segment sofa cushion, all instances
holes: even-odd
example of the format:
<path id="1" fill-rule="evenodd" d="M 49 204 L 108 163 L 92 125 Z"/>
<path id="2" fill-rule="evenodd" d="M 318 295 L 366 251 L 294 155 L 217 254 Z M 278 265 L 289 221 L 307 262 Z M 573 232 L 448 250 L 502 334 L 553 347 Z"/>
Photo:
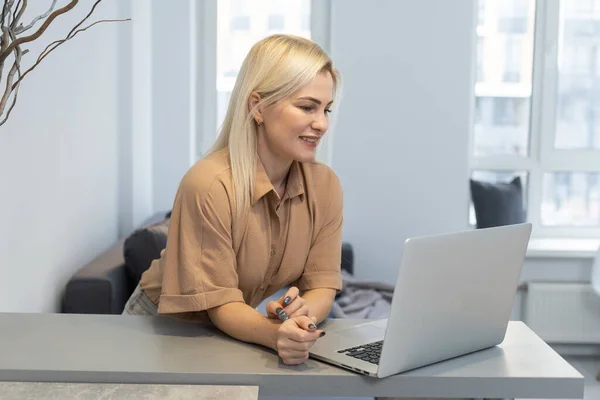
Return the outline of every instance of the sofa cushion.
<path id="1" fill-rule="evenodd" d="M 156 259 L 160 258 L 160 253 L 166 246 L 169 218 L 157 223 L 138 229 L 131 234 L 124 242 L 123 251 L 126 270 L 131 283 L 134 289 L 139 282 L 143 273 L 149 268 L 152 261 Z"/>
<path id="2" fill-rule="evenodd" d="M 470 184 L 471 193 L 477 224 L 477 228 L 484 228 L 521 223 L 525 222 L 526 218 L 526 214 L 523 205 L 523 191 L 520 177 L 516 177 L 510 182 L 498 182 L 494 183 L 479 181 L 471 179 Z"/>

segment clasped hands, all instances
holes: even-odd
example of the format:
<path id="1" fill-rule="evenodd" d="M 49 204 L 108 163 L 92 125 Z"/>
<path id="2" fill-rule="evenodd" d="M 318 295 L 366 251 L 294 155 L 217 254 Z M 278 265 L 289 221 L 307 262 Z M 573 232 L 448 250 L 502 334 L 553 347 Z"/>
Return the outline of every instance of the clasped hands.
<path id="1" fill-rule="evenodd" d="M 325 335 L 324 331 L 317 328 L 316 324 L 317 322 L 316 317 L 310 315 L 310 311 L 305 299 L 301 298 L 298 287 L 291 287 L 280 299 L 267 303 L 266 309 L 268 318 L 283 320 L 277 331 L 276 346 L 276 351 L 286 365 L 295 365 L 300 364 L 307 360 L 309 356 L 309 351 L 319 338 Z"/>

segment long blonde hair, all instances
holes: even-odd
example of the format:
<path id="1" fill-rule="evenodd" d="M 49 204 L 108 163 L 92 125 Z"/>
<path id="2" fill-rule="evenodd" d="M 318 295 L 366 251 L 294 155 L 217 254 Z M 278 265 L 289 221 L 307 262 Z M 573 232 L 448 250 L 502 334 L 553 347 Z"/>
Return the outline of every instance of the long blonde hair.
<path id="1" fill-rule="evenodd" d="M 260 107 L 269 107 L 288 97 L 311 81 L 321 72 L 330 72 L 334 83 L 334 91 L 338 91 L 340 80 L 339 72 L 333 67 L 332 60 L 320 46 L 307 39 L 291 35 L 276 34 L 259 41 L 251 48 L 242 65 L 235 84 L 221 130 L 215 143 L 206 155 L 228 148 L 229 153 L 232 177 L 235 194 L 235 213 L 239 216 L 245 216 L 250 208 L 255 189 L 256 165 L 258 160 L 257 149 L 257 125 L 253 117 L 255 109 Z M 252 92 L 257 92 L 261 98 L 260 103 L 250 111 L 248 102 Z"/>

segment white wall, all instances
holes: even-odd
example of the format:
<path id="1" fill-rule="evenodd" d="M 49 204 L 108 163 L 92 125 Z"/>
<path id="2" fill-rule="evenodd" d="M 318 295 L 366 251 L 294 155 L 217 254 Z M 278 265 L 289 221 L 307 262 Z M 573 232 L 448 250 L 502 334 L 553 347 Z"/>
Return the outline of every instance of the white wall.
<path id="1" fill-rule="evenodd" d="M 119 1 L 123 15 L 133 20 L 119 26 L 119 79 L 118 84 L 120 89 L 119 102 L 120 106 L 119 163 L 119 236 L 124 236 L 143 223 L 153 212 L 153 159 L 153 119 L 152 106 L 153 100 L 152 67 L 152 20 L 153 10 L 145 0 Z"/>
<path id="2" fill-rule="evenodd" d="M 117 234 L 118 133 L 120 116 L 118 88 L 118 30 L 114 24 L 100 24 L 67 43 L 50 55 L 23 81 L 17 105 L 8 123 L 0 128 L 0 208 L 2 215 L 0 230 L 0 312 L 56 312 L 63 286 L 75 270 L 115 241 Z M 38 43 L 30 46 L 29 59 L 35 57 L 50 40 L 64 36 L 89 9 L 89 2 L 84 2 L 67 15 L 57 19 Z M 120 13 L 117 1 L 104 1 L 95 18 L 113 18 Z M 32 13 L 36 6 L 46 7 L 48 2 L 29 2 Z"/>
<path id="3" fill-rule="evenodd" d="M 152 0 L 152 9 L 152 76 L 153 94 L 152 98 L 153 116 L 153 207 L 156 212 L 171 209 L 177 187 L 181 179 L 196 158 L 195 113 L 196 109 L 195 84 L 196 75 L 195 44 L 195 30 L 196 4 L 195 0 L 172 1 Z"/>
<path id="4" fill-rule="evenodd" d="M 388 280 L 395 278 L 404 240 L 410 236 L 466 229 L 468 198 L 468 150 L 472 96 L 472 52 L 474 33 L 474 1 L 423 0 L 417 1 L 380 0 L 373 2 L 358 0 L 332 0 L 331 55 L 343 76 L 344 92 L 333 144 L 333 168 L 341 179 L 345 195 L 344 240 L 351 242 L 356 250 L 357 276 Z"/>

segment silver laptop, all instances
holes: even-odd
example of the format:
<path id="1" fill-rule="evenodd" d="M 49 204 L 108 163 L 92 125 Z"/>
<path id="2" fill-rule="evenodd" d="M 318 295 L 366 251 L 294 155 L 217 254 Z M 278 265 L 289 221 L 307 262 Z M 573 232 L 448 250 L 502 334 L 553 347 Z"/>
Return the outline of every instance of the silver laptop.
<path id="1" fill-rule="evenodd" d="M 331 330 L 313 346 L 310 353 L 311 357 L 367 375 L 381 378 L 497 345 L 504 340 L 531 232 L 531 223 L 520 224 L 424 237 L 413 238 L 406 240 L 389 315 L 386 319 L 363 323 L 340 330 Z"/>

